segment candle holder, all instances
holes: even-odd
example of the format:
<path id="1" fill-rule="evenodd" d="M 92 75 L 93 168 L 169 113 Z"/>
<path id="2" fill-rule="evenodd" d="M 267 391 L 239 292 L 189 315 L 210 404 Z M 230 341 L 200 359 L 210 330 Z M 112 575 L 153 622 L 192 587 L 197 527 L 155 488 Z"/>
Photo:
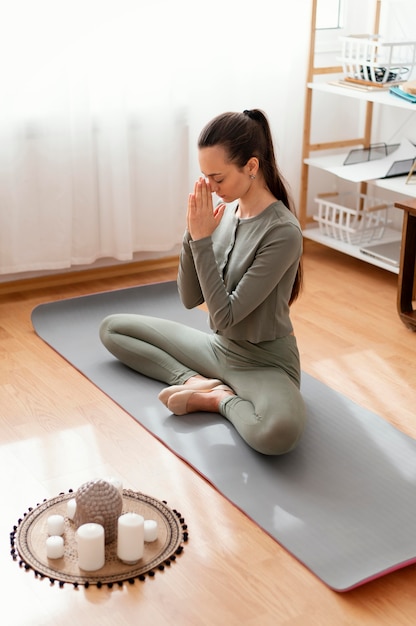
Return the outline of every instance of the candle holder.
<path id="1" fill-rule="evenodd" d="M 98 571 L 83 571 L 79 565 L 75 522 L 66 515 L 69 500 L 74 499 L 74 492 L 62 493 L 31 508 L 20 518 L 10 534 L 11 556 L 25 570 L 31 569 L 38 579 L 46 578 L 52 584 L 59 581 L 59 585 L 72 584 L 76 589 L 80 584 L 86 587 L 93 585 L 100 587 L 106 585 L 110 588 L 115 584 L 121 584 L 126 580 L 130 585 L 136 580 L 145 581 L 145 575 L 153 577 L 156 572 L 172 565 L 183 550 L 183 544 L 188 541 L 188 528 L 180 512 L 175 509 L 170 509 L 165 501 L 161 501 L 140 492 L 123 489 L 123 513 L 133 512 L 140 515 L 146 520 L 153 520 L 157 526 L 157 538 L 149 537 L 149 542 L 145 541 L 143 557 L 136 564 L 126 564 L 117 557 L 117 540 L 105 545 L 105 565 Z M 62 558 L 52 559 L 48 553 L 46 542 L 48 535 L 48 518 L 54 514 L 65 516 L 64 547 L 64 554 Z"/>
<path id="2" fill-rule="evenodd" d="M 76 509 L 74 519 L 74 523 L 76 528 L 88 523 L 100 524 L 104 528 L 105 536 L 105 544 L 112 543 L 117 537 L 117 526 L 118 518 L 121 514 L 123 502 L 122 496 L 118 488 L 109 482 L 101 479 L 86 482 L 80 486 L 76 493 Z"/>

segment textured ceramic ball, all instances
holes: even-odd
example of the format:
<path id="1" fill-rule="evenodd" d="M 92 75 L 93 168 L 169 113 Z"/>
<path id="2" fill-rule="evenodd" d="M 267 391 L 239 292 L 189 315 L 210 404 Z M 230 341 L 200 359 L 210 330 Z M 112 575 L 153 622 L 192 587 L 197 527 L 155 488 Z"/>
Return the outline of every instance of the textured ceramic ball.
<path id="1" fill-rule="evenodd" d="M 102 479 L 98 479 L 87 482 L 80 486 L 76 493 L 76 510 L 74 521 L 76 528 L 87 523 L 95 523 L 100 524 L 104 527 L 105 535 L 105 543 L 108 544 L 116 540 L 117 536 L 117 528 L 118 518 L 121 514 L 123 501 L 122 496 L 116 486 Z"/>

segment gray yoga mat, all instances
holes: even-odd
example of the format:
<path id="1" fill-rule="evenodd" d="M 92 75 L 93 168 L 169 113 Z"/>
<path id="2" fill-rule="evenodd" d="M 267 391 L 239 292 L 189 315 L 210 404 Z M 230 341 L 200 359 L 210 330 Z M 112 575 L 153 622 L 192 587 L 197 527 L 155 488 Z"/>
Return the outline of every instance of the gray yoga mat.
<path id="1" fill-rule="evenodd" d="M 345 591 L 416 561 L 416 441 L 401 432 L 377 415 L 364 409 L 305 373 L 302 378 L 302 389 L 308 411 L 308 424 L 302 440 L 295 451 L 280 457 L 263 456 L 249 448 L 227 421 L 219 415 L 204 413 L 175 417 L 157 400 L 157 394 L 164 385 L 137 374 L 115 360 L 101 344 L 98 335 L 98 326 L 103 316 L 116 312 L 140 312 L 183 322 L 209 333 L 206 313 L 200 310 L 187 311 L 181 305 L 174 282 L 149 285 L 102 293 L 40 305 L 32 313 L 32 323 L 39 336 L 167 446 L 213 484 L 216 488 L 333 590 Z"/>

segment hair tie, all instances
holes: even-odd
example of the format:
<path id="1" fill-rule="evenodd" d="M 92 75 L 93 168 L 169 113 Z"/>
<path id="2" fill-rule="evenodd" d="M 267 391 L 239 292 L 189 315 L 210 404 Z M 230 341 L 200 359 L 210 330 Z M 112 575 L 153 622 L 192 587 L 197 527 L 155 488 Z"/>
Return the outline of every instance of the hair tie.
<path id="1" fill-rule="evenodd" d="M 251 119 L 253 121 L 260 122 L 260 120 L 258 110 L 254 109 L 255 110 L 244 110 L 243 113 L 245 115 Z"/>

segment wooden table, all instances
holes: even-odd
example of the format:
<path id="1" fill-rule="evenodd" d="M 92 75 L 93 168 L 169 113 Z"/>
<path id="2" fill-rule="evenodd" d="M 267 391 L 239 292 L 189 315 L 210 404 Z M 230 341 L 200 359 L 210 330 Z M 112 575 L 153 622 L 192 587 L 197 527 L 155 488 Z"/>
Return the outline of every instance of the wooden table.
<path id="1" fill-rule="evenodd" d="M 416 256 L 416 200 L 408 200 L 396 202 L 394 207 L 404 210 L 404 215 L 402 231 L 402 238 L 399 275 L 397 301 L 397 307 L 399 315 L 404 324 L 411 330 L 416 331 L 416 312 L 413 308 L 413 302 L 415 282 Z"/>

